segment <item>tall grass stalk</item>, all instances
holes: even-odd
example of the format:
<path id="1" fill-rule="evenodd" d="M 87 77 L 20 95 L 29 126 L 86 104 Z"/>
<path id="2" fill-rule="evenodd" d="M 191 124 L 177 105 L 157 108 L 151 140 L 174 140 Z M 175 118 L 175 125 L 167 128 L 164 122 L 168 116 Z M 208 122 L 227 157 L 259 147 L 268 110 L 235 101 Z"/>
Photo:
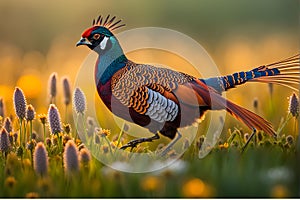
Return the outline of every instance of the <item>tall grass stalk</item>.
<path id="1" fill-rule="evenodd" d="M 85 141 L 88 141 L 88 136 L 85 123 L 85 117 L 84 113 L 77 113 L 75 123 L 75 129 L 76 127 L 75 132 L 75 142 L 77 138 L 78 140 L 79 138 L 79 132 L 81 129 L 80 130 L 80 126 L 82 123 L 82 127 Z"/>
<path id="2" fill-rule="evenodd" d="M 286 125 L 292 118 L 293 117 L 289 112 L 284 122 L 282 123 L 284 124 L 281 124 L 281 127 L 280 125 L 277 131 L 276 134 L 278 137 L 281 133 L 283 129 Z"/>
<path id="3" fill-rule="evenodd" d="M 86 143 L 88 140 L 88 136 L 86 128 L 85 119 L 84 121 L 85 117 L 84 113 L 79 113 L 80 116 L 81 114 L 81 120 L 83 128 L 83 131 Z"/>
<path id="4" fill-rule="evenodd" d="M 121 128 L 120 132 L 117 139 L 117 146 L 116 144 L 117 147 L 118 148 L 122 137 L 124 133 L 125 121 L 124 121 Z M 116 149 L 114 152 L 114 156 L 117 157 L 118 156 L 118 152 L 120 152 Z"/>
<path id="5" fill-rule="evenodd" d="M 121 128 L 120 132 L 118 136 L 117 143 L 117 148 L 119 146 L 121 138 L 122 138 L 124 132 L 123 132 L 125 125 L 125 121 L 124 121 Z"/>
<path id="6" fill-rule="evenodd" d="M 43 128 L 44 144 L 46 145 L 46 128 L 45 124 L 42 124 Z"/>
<path id="7" fill-rule="evenodd" d="M 79 116 L 77 113 L 75 121 L 75 132 L 74 130 L 75 135 L 74 136 L 73 135 L 75 142 L 78 137 L 78 120 Z"/>
<path id="8" fill-rule="evenodd" d="M 297 136 L 298 123 L 296 122 L 298 122 L 298 118 L 295 117 L 294 120 L 293 133 L 295 136 L 296 138 Z"/>
<path id="9" fill-rule="evenodd" d="M 30 138 L 32 141 L 33 137 L 33 133 L 32 135 L 33 130 L 32 132 L 33 126 L 32 125 L 32 121 L 29 121 L 30 126 L 29 124 L 30 128 Z"/>
<path id="10" fill-rule="evenodd" d="M 26 129 L 27 125 L 25 120 L 23 120 L 23 131 L 24 141 L 23 141 L 25 146 L 26 143 L 27 131 L 27 127 Z"/>
<path id="11" fill-rule="evenodd" d="M 113 159 L 114 156 L 110 142 L 107 137 L 104 137 L 104 139 L 106 142 L 109 148 L 110 153 Z M 117 147 L 116 146 L 116 148 L 117 148 Z"/>
<path id="12" fill-rule="evenodd" d="M 20 117 L 19 120 L 19 127 L 20 125 L 19 130 L 19 136 L 20 146 L 23 146 L 22 135 L 23 137 L 22 132 L 22 127 L 23 121 Z"/>

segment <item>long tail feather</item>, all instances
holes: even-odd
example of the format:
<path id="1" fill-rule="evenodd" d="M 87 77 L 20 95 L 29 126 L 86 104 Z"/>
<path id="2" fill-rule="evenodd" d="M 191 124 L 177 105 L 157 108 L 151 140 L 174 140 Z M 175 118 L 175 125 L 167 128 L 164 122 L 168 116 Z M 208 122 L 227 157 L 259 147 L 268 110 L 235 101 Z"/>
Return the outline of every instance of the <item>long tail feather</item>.
<path id="1" fill-rule="evenodd" d="M 274 137 L 276 137 L 275 131 L 272 127 L 271 123 L 254 113 L 244 108 L 237 105 L 230 101 L 225 99 L 221 96 L 215 93 L 211 93 L 212 103 L 215 104 L 219 104 L 225 108 L 229 113 L 242 122 L 251 129 L 255 128 L 255 129 L 259 130 L 263 130 L 264 132 L 269 134 Z"/>
<path id="2" fill-rule="evenodd" d="M 290 57 L 277 62 L 276 62 L 269 64 L 265 65 L 268 67 L 277 65 L 286 64 L 290 63 L 291 62 L 293 63 L 294 61 L 298 63 L 299 63 L 299 56 L 300 54 L 296 54 L 296 55 Z"/>
<path id="3" fill-rule="evenodd" d="M 257 82 L 262 82 L 273 83 L 285 86 L 293 89 L 297 91 L 299 90 L 300 78 L 300 54 L 298 54 L 293 56 L 286 59 L 284 59 L 280 61 L 266 65 L 267 69 L 273 70 L 275 69 L 279 70 L 279 74 L 278 75 L 270 76 L 264 76 L 256 78 L 254 78 L 248 81 Z"/>
<path id="4" fill-rule="evenodd" d="M 200 80 L 220 93 L 229 89 L 237 86 L 243 84 L 248 81 L 255 82 L 273 83 L 285 86 L 292 89 L 299 90 L 295 88 L 298 88 L 300 83 L 300 53 L 291 57 L 284 59 L 280 61 L 258 67 L 246 72 L 238 72 L 231 75 L 224 76 L 220 77 L 216 77 L 205 79 L 200 79 Z M 298 83 L 298 87 L 296 86 Z"/>
<path id="5" fill-rule="evenodd" d="M 264 132 L 269 134 L 272 136 L 276 137 L 275 131 L 274 130 L 271 125 L 271 123 L 254 113 L 224 98 L 218 93 L 213 89 L 208 87 L 200 80 L 195 80 L 195 84 L 192 85 L 193 88 L 195 92 L 201 96 L 204 101 L 203 103 L 210 106 L 210 109 L 215 110 L 226 109 L 229 113 L 242 122 L 251 129 L 263 130 Z"/>
<path id="6" fill-rule="evenodd" d="M 236 86 L 244 83 L 248 81 L 268 83 L 272 83 L 284 86 L 296 91 L 299 91 L 300 79 L 300 54 L 295 55 L 277 62 L 261 66 L 246 72 L 241 72 L 235 73 L 231 75 L 219 77 L 215 77 L 206 79 L 201 79 L 197 80 L 197 87 L 194 88 L 197 93 L 204 99 L 207 104 L 211 106 L 211 109 L 225 109 L 231 114 L 250 128 L 253 129 L 263 130 L 265 132 L 273 136 L 276 136 L 275 132 L 272 127 L 270 123 L 261 117 L 250 111 L 237 105 L 230 101 L 223 98 L 219 93 L 220 93 Z M 206 90 L 203 84 L 210 87 Z M 209 89 L 209 94 L 206 93 Z"/>

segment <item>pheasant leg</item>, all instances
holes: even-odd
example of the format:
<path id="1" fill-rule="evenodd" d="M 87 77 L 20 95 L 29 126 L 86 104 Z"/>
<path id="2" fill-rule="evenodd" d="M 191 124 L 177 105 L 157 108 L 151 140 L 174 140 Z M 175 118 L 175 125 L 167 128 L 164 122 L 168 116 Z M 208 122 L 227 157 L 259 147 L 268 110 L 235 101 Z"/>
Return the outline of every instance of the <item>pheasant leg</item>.
<path id="1" fill-rule="evenodd" d="M 123 150 L 129 147 L 131 147 L 131 149 L 137 146 L 138 144 L 146 142 L 152 142 L 152 141 L 160 138 L 160 137 L 157 132 L 154 136 L 147 138 L 141 138 L 133 140 L 129 142 L 125 145 L 120 148 L 120 149 L 124 149 Z"/>
<path id="2" fill-rule="evenodd" d="M 256 129 L 254 128 L 253 127 L 253 132 L 252 133 L 245 144 L 242 148 L 242 152 L 244 152 L 246 148 L 256 133 Z"/>

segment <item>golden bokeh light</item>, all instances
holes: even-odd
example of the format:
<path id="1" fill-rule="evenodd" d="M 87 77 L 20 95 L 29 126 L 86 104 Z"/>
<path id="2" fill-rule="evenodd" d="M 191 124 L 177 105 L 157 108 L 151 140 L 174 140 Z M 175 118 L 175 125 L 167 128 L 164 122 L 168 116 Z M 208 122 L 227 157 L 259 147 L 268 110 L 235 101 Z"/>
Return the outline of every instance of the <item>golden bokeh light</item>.
<path id="1" fill-rule="evenodd" d="M 193 178 L 189 180 L 183 185 L 182 192 L 184 197 L 192 198 L 201 197 L 208 197 L 212 196 L 212 188 L 200 179 L 198 178 Z"/>
<path id="2" fill-rule="evenodd" d="M 31 99 L 38 98 L 41 93 L 42 87 L 42 83 L 41 79 L 37 76 L 32 74 L 27 74 L 29 75 L 24 75 L 19 78 L 17 82 L 17 86 L 21 88 L 24 92 L 26 96 L 26 97 Z"/>

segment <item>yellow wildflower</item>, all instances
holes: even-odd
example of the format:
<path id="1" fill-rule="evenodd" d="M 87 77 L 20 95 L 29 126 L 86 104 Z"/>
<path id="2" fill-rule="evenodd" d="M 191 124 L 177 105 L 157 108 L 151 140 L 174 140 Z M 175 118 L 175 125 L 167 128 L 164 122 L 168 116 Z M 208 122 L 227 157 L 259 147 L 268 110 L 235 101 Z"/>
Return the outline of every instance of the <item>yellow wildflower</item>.
<path id="1" fill-rule="evenodd" d="M 161 185 L 160 182 L 161 182 L 157 177 L 153 176 L 146 176 L 141 182 L 141 186 L 144 191 L 156 191 L 159 187 Z"/>
<path id="2" fill-rule="evenodd" d="M 81 143 L 82 143 L 80 139 L 76 139 L 75 142 L 78 147 Z"/>
<path id="3" fill-rule="evenodd" d="M 193 178 L 189 180 L 183 185 L 182 192 L 183 196 L 186 197 L 190 198 L 201 197 L 208 197 L 212 196 L 212 188 L 208 185 L 204 183 L 201 179 L 195 178 Z"/>
<path id="4" fill-rule="evenodd" d="M 228 148 L 229 146 L 229 145 L 226 141 L 223 146 L 225 147 L 223 148 Z"/>
<path id="5" fill-rule="evenodd" d="M 14 177 L 10 176 L 6 178 L 5 182 L 5 186 L 8 188 L 13 188 L 15 185 L 17 181 L 16 181 Z"/>
<path id="6" fill-rule="evenodd" d="M 47 120 L 47 115 L 45 114 L 39 114 L 38 117 L 40 121 L 42 124 L 46 124 Z"/>
<path id="7" fill-rule="evenodd" d="M 109 136 L 111 132 L 110 131 L 109 129 L 101 129 L 100 131 L 100 135 L 101 137 L 105 137 Z"/>
<path id="8" fill-rule="evenodd" d="M 63 124 L 63 128 L 66 133 L 69 134 L 71 131 L 71 125 L 69 124 Z"/>
<path id="9" fill-rule="evenodd" d="M 34 192 L 30 192 L 26 194 L 25 197 L 28 198 L 39 198 L 39 197 L 38 193 Z"/>
<path id="10" fill-rule="evenodd" d="M 59 132 L 58 135 L 59 137 L 63 137 L 64 135 L 64 133 L 63 132 Z"/>
<path id="11" fill-rule="evenodd" d="M 111 147 L 114 148 L 119 148 L 123 146 L 121 142 L 120 141 L 118 145 L 118 141 L 113 141 L 111 142 L 110 143 Z"/>
<path id="12" fill-rule="evenodd" d="M 219 148 L 223 149 L 221 148 L 225 148 L 225 149 L 229 147 L 229 145 L 226 141 L 224 144 L 220 144 L 219 147 Z"/>
<path id="13" fill-rule="evenodd" d="M 275 185 L 271 190 L 271 197 L 280 198 L 285 198 L 289 196 L 289 192 L 287 188 L 285 186 L 281 185 Z"/>

